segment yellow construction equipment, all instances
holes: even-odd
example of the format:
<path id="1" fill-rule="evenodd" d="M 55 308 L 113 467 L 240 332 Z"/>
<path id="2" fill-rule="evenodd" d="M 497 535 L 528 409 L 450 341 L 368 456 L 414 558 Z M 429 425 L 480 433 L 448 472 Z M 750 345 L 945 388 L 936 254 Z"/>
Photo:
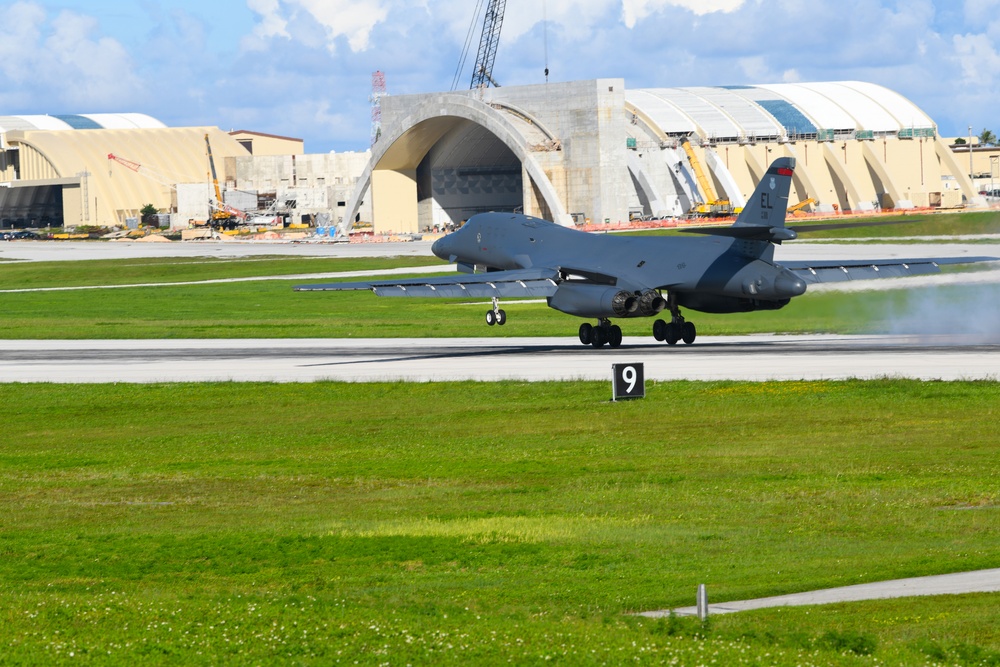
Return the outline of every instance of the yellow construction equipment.
<path id="1" fill-rule="evenodd" d="M 211 206 L 211 227 L 227 230 L 235 229 L 241 221 L 245 220 L 246 213 L 224 203 L 218 180 L 208 133 L 205 138 L 213 185 L 215 193 L 215 201 Z"/>
<path id="2" fill-rule="evenodd" d="M 787 209 L 787 213 L 794 215 L 798 213 L 808 206 L 818 203 L 814 198 L 809 198 L 804 200 L 803 200 L 792 206 Z"/>
<path id="3" fill-rule="evenodd" d="M 680 141 L 700 187 L 707 200 L 702 204 L 695 205 L 689 213 L 713 217 L 724 217 L 734 214 L 730 200 L 717 198 L 715 191 L 703 170 L 690 142 L 687 137 L 683 137 Z"/>

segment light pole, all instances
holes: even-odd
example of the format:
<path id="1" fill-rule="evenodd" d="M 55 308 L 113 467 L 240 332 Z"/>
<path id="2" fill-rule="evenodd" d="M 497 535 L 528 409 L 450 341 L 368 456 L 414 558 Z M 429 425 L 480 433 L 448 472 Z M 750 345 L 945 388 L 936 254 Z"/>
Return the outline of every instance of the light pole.
<path id="1" fill-rule="evenodd" d="M 972 140 L 972 126 L 968 126 L 969 138 L 968 143 L 969 151 L 970 173 L 970 182 L 972 185 L 973 190 L 975 190 L 974 180 L 973 173 L 973 163 Z"/>

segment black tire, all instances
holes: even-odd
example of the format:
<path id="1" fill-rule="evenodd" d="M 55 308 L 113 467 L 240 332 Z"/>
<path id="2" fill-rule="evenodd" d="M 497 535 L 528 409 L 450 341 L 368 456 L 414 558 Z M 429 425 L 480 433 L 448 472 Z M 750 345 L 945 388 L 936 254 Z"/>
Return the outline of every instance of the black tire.
<path id="1" fill-rule="evenodd" d="M 696 326 L 691 322 L 684 322 L 682 329 L 682 339 L 685 344 L 690 345 L 696 340 Z"/>
<path id="2" fill-rule="evenodd" d="M 497 320 L 496 315 L 492 309 L 486 313 L 486 322 L 488 326 L 494 326 Z"/>
<path id="3" fill-rule="evenodd" d="M 586 323 L 581 324 L 579 330 L 579 336 L 580 342 L 584 345 L 590 345 L 592 341 L 592 334 L 594 327 L 590 323 Z"/>
<path id="4" fill-rule="evenodd" d="M 653 336 L 655 340 L 661 342 L 666 339 L 666 335 L 667 323 L 661 319 L 657 319 L 653 325 Z"/>
<path id="5" fill-rule="evenodd" d="M 617 348 L 621 346 L 623 339 L 622 329 L 617 325 L 612 325 L 608 332 L 608 342 L 611 348 Z"/>
<path id="6" fill-rule="evenodd" d="M 507 315 L 503 309 L 499 309 L 496 314 L 497 316 L 497 325 L 502 326 L 506 323 L 507 319 Z"/>
<path id="7" fill-rule="evenodd" d="M 596 327 L 592 329 L 591 344 L 596 348 L 602 348 L 608 341 L 607 334 L 603 327 Z"/>
<path id="8" fill-rule="evenodd" d="M 680 340 L 680 334 L 681 336 L 680 328 L 676 322 L 672 322 L 667 325 L 667 330 L 665 336 L 665 340 L 667 344 L 673 346 Z"/>

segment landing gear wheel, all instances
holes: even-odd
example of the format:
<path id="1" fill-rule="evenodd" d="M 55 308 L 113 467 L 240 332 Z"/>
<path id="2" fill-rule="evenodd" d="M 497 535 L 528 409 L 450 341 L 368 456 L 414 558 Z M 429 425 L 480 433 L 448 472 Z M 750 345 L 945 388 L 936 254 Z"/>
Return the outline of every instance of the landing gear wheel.
<path id="1" fill-rule="evenodd" d="M 690 345 L 695 341 L 696 335 L 696 330 L 695 325 L 691 322 L 684 322 L 681 328 L 681 338 L 685 344 Z"/>
<path id="2" fill-rule="evenodd" d="M 507 322 L 507 316 L 504 310 L 499 309 L 496 314 L 497 325 L 502 326 Z"/>
<path id="3" fill-rule="evenodd" d="M 602 348 L 608 341 L 608 335 L 604 328 L 599 326 L 592 329 L 591 342 L 594 348 Z"/>
<path id="4" fill-rule="evenodd" d="M 680 326 L 675 322 L 670 322 L 667 326 L 665 337 L 667 344 L 672 346 L 676 344 L 681 337 Z"/>
<path id="5" fill-rule="evenodd" d="M 657 319 L 653 325 L 653 336 L 655 340 L 661 342 L 666 339 L 667 323 L 661 319 Z"/>
<path id="6" fill-rule="evenodd" d="M 580 325 L 579 332 L 579 337 L 580 341 L 583 345 L 587 345 L 591 344 L 594 327 L 589 323 L 584 323 Z"/>
<path id="7" fill-rule="evenodd" d="M 608 342 L 611 348 L 619 348 L 623 339 L 622 329 L 617 325 L 612 325 L 608 331 Z"/>
<path id="8" fill-rule="evenodd" d="M 497 322 L 497 317 L 496 313 L 492 310 L 486 312 L 486 322 L 488 326 L 494 326 Z"/>

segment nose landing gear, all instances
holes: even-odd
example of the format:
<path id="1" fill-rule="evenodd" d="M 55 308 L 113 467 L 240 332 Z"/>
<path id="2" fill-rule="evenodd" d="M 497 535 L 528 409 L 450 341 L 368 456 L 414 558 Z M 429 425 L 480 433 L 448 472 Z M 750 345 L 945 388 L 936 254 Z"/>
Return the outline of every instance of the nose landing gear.
<path id="1" fill-rule="evenodd" d="M 486 316 L 486 322 L 488 326 L 492 326 L 497 325 L 502 326 L 506 323 L 507 319 L 505 311 L 499 308 L 499 299 L 493 296 L 492 301 L 493 306 L 491 310 L 487 311 Z"/>

